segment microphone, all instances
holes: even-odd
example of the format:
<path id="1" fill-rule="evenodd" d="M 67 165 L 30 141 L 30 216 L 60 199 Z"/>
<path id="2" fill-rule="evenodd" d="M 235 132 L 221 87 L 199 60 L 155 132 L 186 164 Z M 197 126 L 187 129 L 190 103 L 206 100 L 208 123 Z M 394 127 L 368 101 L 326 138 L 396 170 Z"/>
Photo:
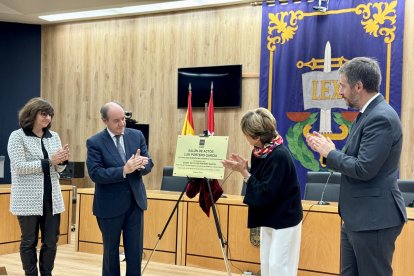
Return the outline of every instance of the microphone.
<path id="1" fill-rule="evenodd" d="M 330 203 L 326 201 L 323 200 L 325 191 L 329 182 L 330 179 L 333 174 L 333 171 L 331 171 L 324 186 L 321 197 L 320 201 L 318 201 L 317 205 L 329 205 Z"/>

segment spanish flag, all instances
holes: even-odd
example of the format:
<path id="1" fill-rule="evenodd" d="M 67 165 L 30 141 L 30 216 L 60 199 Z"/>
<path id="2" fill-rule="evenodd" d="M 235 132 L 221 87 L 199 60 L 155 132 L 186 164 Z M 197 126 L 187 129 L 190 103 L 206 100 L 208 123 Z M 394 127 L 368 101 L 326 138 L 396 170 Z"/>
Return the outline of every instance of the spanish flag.
<path id="1" fill-rule="evenodd" d="M 188 100 L 188 106 L 186 115 L 184 123 L 182 130 L 182 135 L 194 135 L 194 128 L 192 112 L 192 104 L 191 99 L 192 97 L 191 84 L 189 85 Z"/>

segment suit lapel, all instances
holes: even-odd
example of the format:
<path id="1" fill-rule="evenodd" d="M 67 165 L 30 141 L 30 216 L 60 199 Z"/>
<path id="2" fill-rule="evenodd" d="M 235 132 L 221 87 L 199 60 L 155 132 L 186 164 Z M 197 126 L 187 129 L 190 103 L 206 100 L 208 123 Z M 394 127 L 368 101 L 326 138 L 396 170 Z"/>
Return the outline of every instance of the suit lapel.
<path id="1" fill-rule="evenodd" d="M 353 122 L 350 133 L 348 137 L 347 141 L 342 151 L 346 153 L 349 145 L 350 140 L 359 132 L 359 130 L 363 125 L 366 119 L 369 114 L 380 102 L 384 101 L 384 98 L 381 94 L 375 98 L 368 106 L 362 114 L 358 121 L 359 122 Z"/>
<path id="2" fill-rule="evenodd" d="M 134 154 L 136 153 L 134 150 L 133 145 L 132 143 L 134 138 L 130 135 L 132 135 L 130 131 L 126 128 L 124 132 L 124 143 L 127 160 Z"/>
<path id="3" fill-rule="evenodd" d="M 354 132 L 355 130 L 355 132 L 362 127 L 366 119 L 374 108 L 381 102 L 384 101 L 384 98 L 381 94 L 375 98 L 368 106 L 362 114 L 361 117 L 356 125 Z M 353 132 L 352 130 L 351 132 Z"/>

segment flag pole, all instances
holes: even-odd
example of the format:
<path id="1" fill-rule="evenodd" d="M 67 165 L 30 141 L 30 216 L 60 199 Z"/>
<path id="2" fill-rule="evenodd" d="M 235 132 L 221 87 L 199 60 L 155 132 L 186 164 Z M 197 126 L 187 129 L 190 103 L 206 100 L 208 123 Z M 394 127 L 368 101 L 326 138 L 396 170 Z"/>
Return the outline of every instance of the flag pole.
<path id="1" fill-rule="evenodd" d="M 187 110 L 185 118 L 183 127 L 181 133 L 183 135 L 187 135 L 189 134 L 194 135 L 194 126 L 192 114 L 192 108 L 191 99 L 192 95 L 191 88 L 191 83 L 189 83 L 189 88 L 187 102 Z"/>
<path id="2" fill-rule="evenodd" d="M 205 130 L 204 132 L 208 133 L 208 103 L 205 103 Z"/>
<path id="3" fill-rule="evenodd" d="M 206 104 L 205 103 L 206 113 L 206 130 L 209 135 L 214 135 L 214 113 L 213 94 L 213 81 L 211 81 L 211 88 L 210 97 L 208 105 Z"/>

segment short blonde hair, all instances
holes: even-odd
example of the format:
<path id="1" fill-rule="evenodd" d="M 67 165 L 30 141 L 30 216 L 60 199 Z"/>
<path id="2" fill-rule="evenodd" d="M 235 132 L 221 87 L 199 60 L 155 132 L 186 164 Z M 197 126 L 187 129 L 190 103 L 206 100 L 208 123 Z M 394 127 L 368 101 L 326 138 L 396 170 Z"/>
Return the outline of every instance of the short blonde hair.
<path id="1" fill-rule="evenodd" d="M 278 134 L 276 128 L 276 121 L 274 117 L 270 111 L 264 108 L 259 108 L 247 111 L 243 116 L 240 123 L 241 127 L 243 133 L 255 139 L 259 137 L 262 144 L 268 143 Z"/>

